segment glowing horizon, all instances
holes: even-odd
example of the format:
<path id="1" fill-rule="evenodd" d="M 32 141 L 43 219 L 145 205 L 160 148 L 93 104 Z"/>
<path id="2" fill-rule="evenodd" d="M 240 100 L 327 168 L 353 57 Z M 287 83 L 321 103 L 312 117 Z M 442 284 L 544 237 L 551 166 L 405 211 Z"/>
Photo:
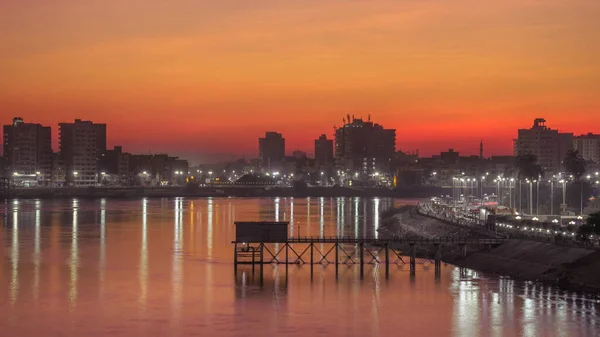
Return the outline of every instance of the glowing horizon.
<path id="1" fill-rule="evenodd" d="M 332 137 L 334 125 L 340 126 L 346 114 L 361 116 L 397 130 L 397 148 L 429 155 L 452 148 L 464 154 L 478 154 L 480 139 L 484 141 L 486 155 L 509 154 L 518 128 L 529 128 L 536 117 L 546 118 L 550 127 L 577 134 L 600 131 L 600 29 L 600 3 L 596 0 L 509 0 L 491 3 L 474 0 L 393 0 L 351 1 L 347 0 L 261 1 L 144 1 L 56 0 L 49 2 L 6 0 L 0 3 L 0 74 L 0 108 L 3 124 L 9 124 L 14 116 L 52 127 L 56 144 L 58 123 L 81 119 L 107 124 L 108 146 L 121 145 L 131 153 L 166 152 L 183 155 L 195 163 L 202 155 L 224 153 L 250 157 L 257 153 L 257 139 L 269 130 L 281 132 L 286 139 L 286 153 L 298 149 L 312 154 L 314 141 L 321 133 Z"/>

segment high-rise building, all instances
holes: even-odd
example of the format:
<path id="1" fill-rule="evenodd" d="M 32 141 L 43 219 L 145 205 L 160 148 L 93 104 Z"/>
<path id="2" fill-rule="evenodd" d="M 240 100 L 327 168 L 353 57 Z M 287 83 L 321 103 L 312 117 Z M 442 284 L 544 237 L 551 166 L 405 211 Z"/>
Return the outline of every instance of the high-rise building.
<path id="1" fill-rule="evenodd" d="M 106 150 L 106 124 L 98 124 L 91 121 L 84 121 L 77 119 L 72 123 L 59 123 L 59 133 L 60 159 L 64 165 L 65 169 L 65 179 L 67 184 L 71 186 L 93 186 L 99 181 L 98 176 L 98 161 L 100 157 Z"/>
<path id="2" fill-rule="evenodd" d="M 337 169 L 346 173 L 357 175 L 361 174 L 386 173 L 390 172 L 392 159 L 395 154 L 396 129 L 386 129 L 381 126 L 370 121 L 366 121 L 352 117 L 352 121 L 348 115 L 348 119 L 342 127 L 336 129 L 335 136 L 335 160 Z"/>
<path id="3" fill-rule="evenodd" d="M 282 166 L 283 161 L 285 157 L 285 138 L 283 138 L 281 133 L 273 132 L 266 132 L 264 138 L 259 138 L 259 161 L 260 169 L 267 172 L 275 170 L 279 170 Z"/>
<path id="4" fill-rule="evenodd" d="M 536 118 L 533 125 L 530 129 L 518 129 L 518 137 L 515 141 L 515 155 L 534 154 L 537 158 L 538 163 L 544 171 L 550 173 L 562 171 L 562 162 L 568 151 L 573 148 L 573 133 L 561 133 L 557 130 L 548 128 L 545 124 L 546 120 L 542 118 Z"/>
<path id="5" fill-rule="evenodd" d="M 315 155 L 316 166 L 320 168 L 325 167 L 332 166 L 334 162 L 334 154 L 333 139 L 327 139 L 326 134 L 322 134 L 319 138 L 315 140 L 315 147 L 314 151 Z"/>
<path id="6" fill-rule="evenodd" d="M 15 184 L 19 185 L 24 184 L 28 186 L 48 184 L 52 178 L 52 162 L 51 131 L 50 127 L 43 126 L 39 124 L 29 123 L 25 123 L 21 117 L 15 117 L 11 125 L 5 125 L 3 129 L 4 139 L 4 145 L 5 169 Z"/>
<path id="7" fill-rule="evenodd" d="M 579 151 L 585 160 L 600 164 L 600 135 L 596 134 L 589 133 L 586 135 L 581 135 L 574 138 L 573 147 Z"/>

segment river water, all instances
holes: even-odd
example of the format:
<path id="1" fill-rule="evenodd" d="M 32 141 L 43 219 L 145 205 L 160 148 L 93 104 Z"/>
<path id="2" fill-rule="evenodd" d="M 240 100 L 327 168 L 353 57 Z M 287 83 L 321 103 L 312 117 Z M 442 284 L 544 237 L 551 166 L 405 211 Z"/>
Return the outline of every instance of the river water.
<path id="1" fill-rule="evenodd" d="M 211 198 L 175 199 L 18 200 L 0 204 L 0 336 L 357 336 L 598 336 L 600 329 L 598 298 L 564 291 L 538 284 L 519 282 L 444 265 L 439 279 L 435 279 L 432 265 L 417 265 L 416 277 L 411 279 L 408 266 L 392 266 L 389 280 L 385 279 L 383 268 L 366 265 L 364 281 L 358 277 L 357 267 L 342 267 L 337 282 L 333 266 L 317 266 L 311 282 L 309 266 L 290 266 L 287 275 L 283 266 L 266 265 L 262 287 L 248 268 L 240 268 L 234 279 L 233 258 L 234 221 L 261 220 L 290 221 L 290 235 L 376 235 L 380 212 L 386 208 L 415 202 L 408 200 L 349 198 L 269 198 L 261 199 Z"/>

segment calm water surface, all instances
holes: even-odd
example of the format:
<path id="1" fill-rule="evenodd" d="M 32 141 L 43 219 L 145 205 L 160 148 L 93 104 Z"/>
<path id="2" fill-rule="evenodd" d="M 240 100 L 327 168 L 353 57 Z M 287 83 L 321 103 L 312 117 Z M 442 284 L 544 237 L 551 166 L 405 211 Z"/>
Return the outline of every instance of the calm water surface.
<path id="1" fill-rule="evenodd" d="M 387 207 L 409 203 L 405 200 L 351 198 L 255 199 L 215 198 L 195 199 L 179 198 L 126 200 L 20 200 L 0 204 L 0 336 L 382 336 L 596 336 L 600 334 L 597 297 L 580 295 L 533 283 L 523 283 L 444 265 L 440 280 L 435 280 L 433 266 L 418 265 L 416 277 L 412 280 L 407 266 L 392 266 L 390 280 L 385 280 L 383 269 L 367 265 L 364 280 L 359 280 L 357 267 L 342 267 L 337 282 L 333 266 L 315 268 L 315 276 L 311 282 L 309 266 L 290 266 L 287 278 L 284 267 L 266 266 L 264 283 L 261 287 L 249 269 L 241 268 L 235 280 L 232 263 L 234 220 L 291 220 L 291 235 L 376 235 L 380 212 Z"/>

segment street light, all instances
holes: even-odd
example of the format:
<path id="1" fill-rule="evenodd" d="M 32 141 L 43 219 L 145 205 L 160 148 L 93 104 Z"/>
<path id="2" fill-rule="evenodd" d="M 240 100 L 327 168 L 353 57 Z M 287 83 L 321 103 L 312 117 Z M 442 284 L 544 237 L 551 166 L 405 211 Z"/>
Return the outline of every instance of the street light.
<path id="1" fill-rule="evenodd" d="M 534 181 L 537 185 L 536 196 L 536 215 L 539 215 L 539 190 L 540 178 L 538 175 L 538 180 Z"/>
<path id="2" fill-rule="evenodd" d="M 514 178 L 510 178 L 509 183 L 509 190 L 510 206 L 512 208 L 510 209 L 515 208 L 515 203 L 513 201 L 513 195 L 512 190 L 514 186 Z"/>
<path id="3" fill-rule="evenodd" d="M 553 176 L 549 181 L 551 185 L 551 215 L 555 215 L 553 213 L 553 193 L 554 189 L 553 184 L 555 176 Z"/>
<path id="4" fill-rule="evenodd" d="M 562 183 L 563 187 L 563 199 L 562 203 L 561 208 L 566 208 L 566 180 L 562 179 L 558 182 L 561 183 Z"/>
<path id="5" fill-rule="evenodd" d="M 484 186 L 483 181 L 485 180 L 486 176 L 482 176 L 481 179 L 480 188 L 480 192 L 481 190 L 480 195 L 481 199 L 483 199 L 483 184 Z"/>
<path id="6" fill-rule="evenodd" d="M 529 185 L 529 201 L 530 215 L 533 214 L 532 196 L 532 186 L 533 182 L 529 180 L 526 180 L 526 181 Z"/>

